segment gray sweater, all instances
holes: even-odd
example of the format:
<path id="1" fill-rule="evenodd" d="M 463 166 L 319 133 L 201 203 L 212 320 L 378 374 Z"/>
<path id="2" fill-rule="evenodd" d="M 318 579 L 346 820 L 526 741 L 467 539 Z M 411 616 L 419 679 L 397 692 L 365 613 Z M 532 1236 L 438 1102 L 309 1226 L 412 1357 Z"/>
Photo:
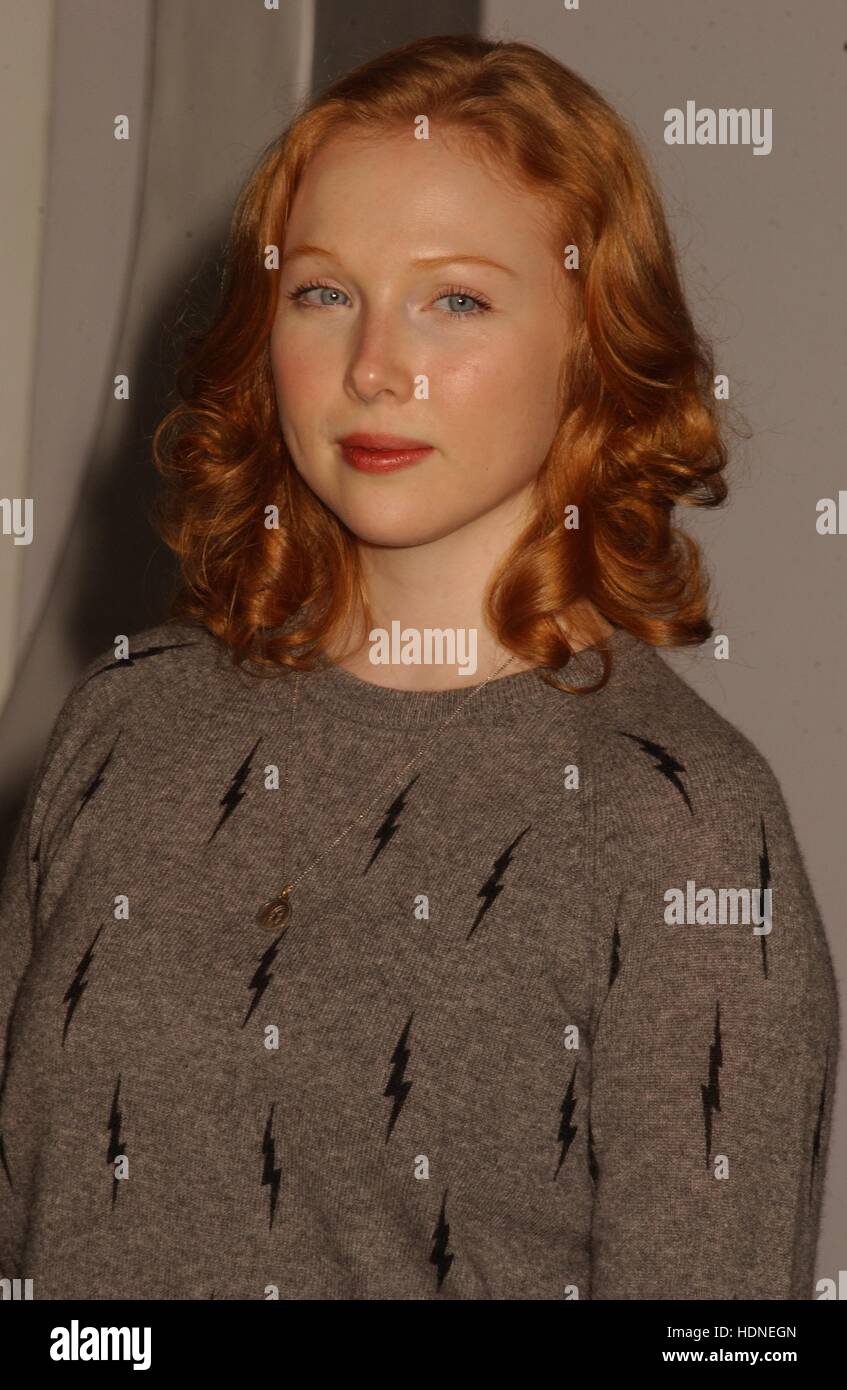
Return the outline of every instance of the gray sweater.
<path id="1" fill-rule="evenodd" d="M 0 1122 L 0 1277 L 32 1279 L 35 1299 L 810 1299 L 835 1085 L 839 1007 L 828 945 L 778 781 L 755 746 L 697 695 L 652 648 L 620 628 L 613 633 L 614 677 L 600 694 L 559 694 L 530 671 L 493 680 L 470 699 L 420 764 L 400 774 L 466 691 L 409 692 L 378 687 L 334 666 L 302 675 L 291 728 L 293 676 L 262 678 L 235 669 L 218 639 L 190 623 L 166 623 L 133 636 L 129 661 L 106 652 L 89 665 L 65 701 L 27 800 L 0 897 L 0 1032 L 5 1041 Z M 394 777 L 401 778 L 295 887 L 289 926 L 263 930 L 254 916 L 267 897 L 305 870 Z M 584 651 L 561 674 L 571 684 L 597 679 L 599 658 Z"/>

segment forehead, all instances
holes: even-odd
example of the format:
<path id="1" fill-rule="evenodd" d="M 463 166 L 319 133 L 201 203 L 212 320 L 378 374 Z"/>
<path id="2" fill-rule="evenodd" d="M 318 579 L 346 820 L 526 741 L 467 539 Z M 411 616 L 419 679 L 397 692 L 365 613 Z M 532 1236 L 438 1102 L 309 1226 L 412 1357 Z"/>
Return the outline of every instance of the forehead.
<path id="1" fill-rule="evenodd" d="M 514 256 L 537 254 L 551 243 L 550 205 L 524 185 L 517 173 L 500 166 L 477 141 L 455 130 L 431 133 L 430 140 L 418 139 L 410 132 L 338 133 L 331 136 L 309 161 L 294 198 L 284 237 L 286 249 L 304 241 L 344 250 L 356 247 L 406 252 L 409 257 L 446 250 L 465 251 L 468 238 L 473 237 L 475 253 L 501 260 L 506 249 Z"/>

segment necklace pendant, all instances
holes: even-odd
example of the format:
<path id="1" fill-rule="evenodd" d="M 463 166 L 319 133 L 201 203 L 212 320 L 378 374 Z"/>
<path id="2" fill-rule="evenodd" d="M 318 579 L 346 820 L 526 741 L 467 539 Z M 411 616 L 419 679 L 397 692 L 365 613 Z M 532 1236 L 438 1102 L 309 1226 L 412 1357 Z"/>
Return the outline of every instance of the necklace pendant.
<path id="1" fill-rule="evenodd" d="M 292 908 L 288 898 L 293 888 L 293 884 L 287 884 L 280 893 L 267 901 L 257 914 L 256 919 L 257 924 L 263 927 L 275 929 L 285 926 L 292 918 Z"/>

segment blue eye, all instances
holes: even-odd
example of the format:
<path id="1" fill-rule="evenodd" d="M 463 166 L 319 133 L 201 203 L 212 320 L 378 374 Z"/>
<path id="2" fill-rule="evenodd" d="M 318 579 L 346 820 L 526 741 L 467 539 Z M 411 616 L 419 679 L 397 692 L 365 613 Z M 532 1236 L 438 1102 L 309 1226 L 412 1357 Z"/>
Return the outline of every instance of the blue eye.
<path id="1" fill-rule="evenodd" d="M 302 285 L 291 291 L 286 296 L 291 300 L 305 302 L 304 297 L 306 293 L 314 289 L 321 289 L 326 290 L 335 295 L 343 295 L 344 292 L 324 282 L 314 281 Z M 312 304 L 307 307 L 329 307 L 329 305 Z"/>
<path id="2" fill-rule="evenodd" d="M 460 309 L 448 309 L 449 317 L 456 319 L 472 317 L 487 312 L 492 308 L 490 302 L 479 294 L 473 294 L 460 287 L 449 287 L 440 294 L 435 302 L 444 299 L 460 301 L 465 305 L 476 305 L 468 310 Z M 326 282 L 314 280 L 301 285 L 287 293 L 287 298 L 311 308 L 332 307 L 331 301 L 307 303 L 305 296 L 313 290 L 323 290 L 331 295 L 347 297 L 345 292 Z"/>
<path id="3" fill-rule="evenodd" d="M 476 304 L 478 307 L 467 312 L 448 310 L 449 316 L 455 319 L 472 317 L 478 314 L 487 312 L 491 307 L 490 302 L 480 295 L 473 295 L 459 287 L 452 287 L 441 294 L 438 299 L 448 299 L 464 301 L 465 303 Z"/>

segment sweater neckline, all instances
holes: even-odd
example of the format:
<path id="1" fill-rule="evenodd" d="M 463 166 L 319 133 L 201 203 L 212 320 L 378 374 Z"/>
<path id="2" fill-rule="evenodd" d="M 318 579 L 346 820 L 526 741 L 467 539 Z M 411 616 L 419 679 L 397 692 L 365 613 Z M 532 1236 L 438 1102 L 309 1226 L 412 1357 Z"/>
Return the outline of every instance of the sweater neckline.
<path id="1" fill-rule="evenodd" d="M 455 723 L 497 723 L 517 719 L 553 700 L 592 698 L 554 690 L 542 679 L 541 668 L 527 670 L 462 687 L 433 691 L 404 690 L 372 684 L 330 661 L 309 671 L 295 672 L 295 680 L 300 684 L 299 703 L 305 698 L 339 720 L 398 728 L 404 727 L 425 728 L 439 724 L 464 706 L 464 713 L 456 715 Z M 617 683 L 651 648 L 627 629 L 616 627 L 605 640 L 612 655 L 612 670 L 608 686 Z M 566 665 L 550 674 L 569 685 L 591 685 L 603 674 L 599 646 L 590 646 L 577 651 Z"/>

